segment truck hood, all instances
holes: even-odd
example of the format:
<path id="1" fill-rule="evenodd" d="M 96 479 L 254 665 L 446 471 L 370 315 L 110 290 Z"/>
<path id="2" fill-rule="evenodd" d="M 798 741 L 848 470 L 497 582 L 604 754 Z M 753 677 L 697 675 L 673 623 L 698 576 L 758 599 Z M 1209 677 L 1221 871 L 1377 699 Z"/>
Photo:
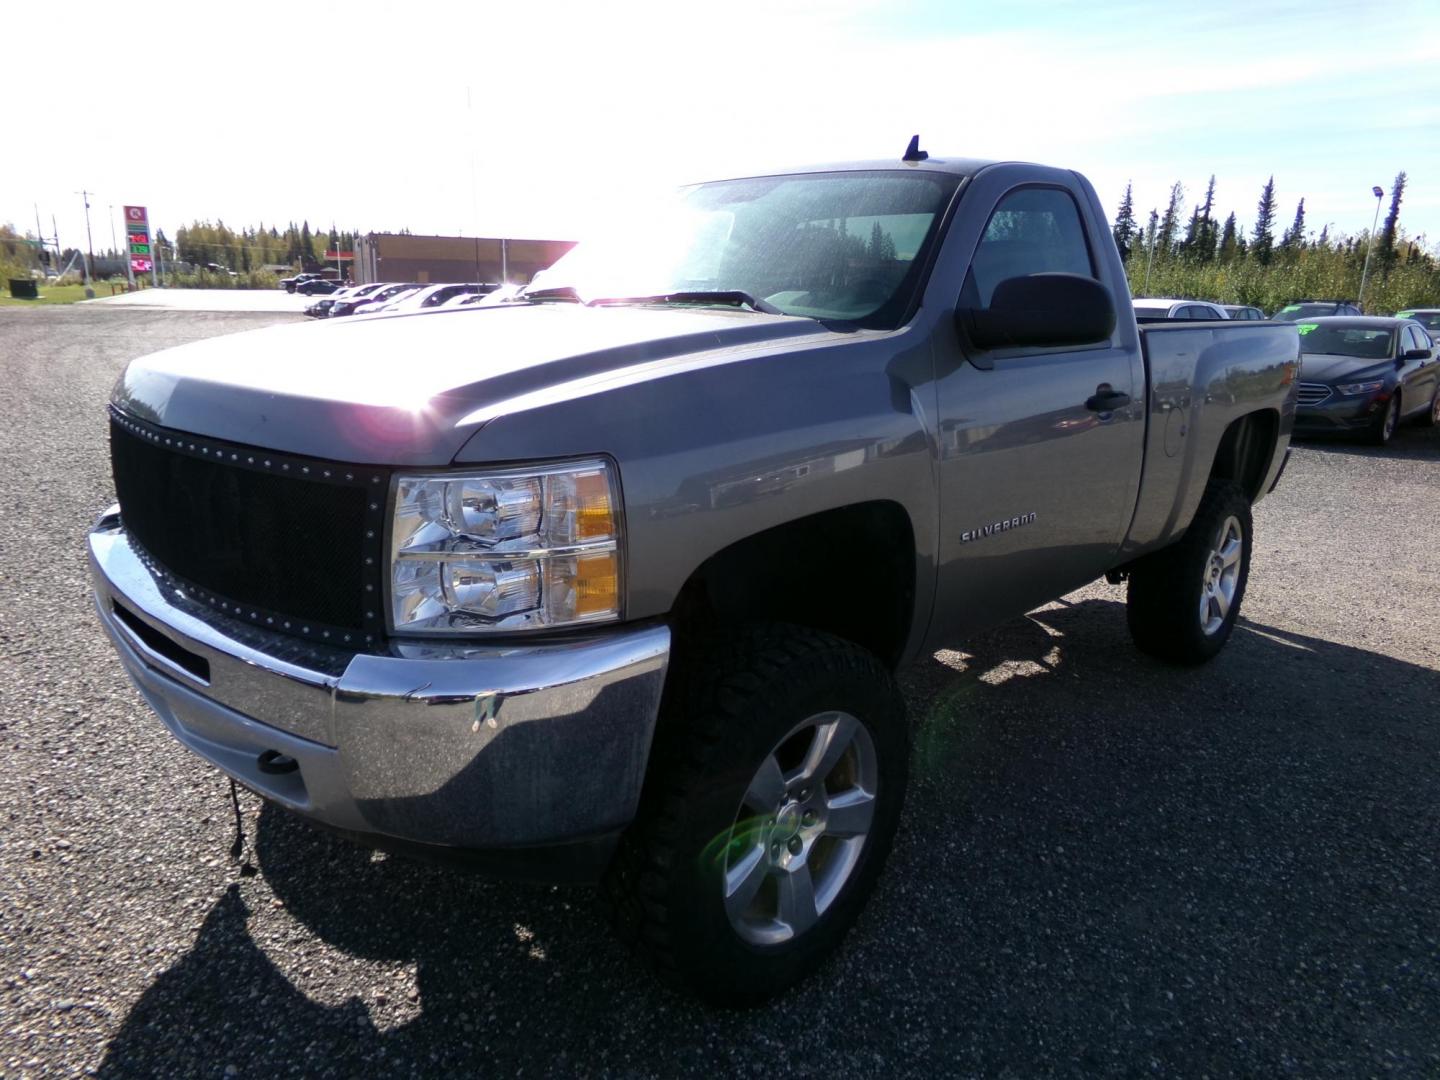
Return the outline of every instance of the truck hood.
<path id="1" fill-rule="evenodd" d="M 734 310 L 610 307 L 546 304 L 476 307 L 288 325 L 209 339 L 159 352 L 131 362 L 116 386 L 111 400 L 121 411 L 172 429 L 303 456 L 381 465 L 445 466 L 481 425 L 508 412 L 774 349 L 842 336 L 811 320 Z"/>
<path id="2" fill-rule="evenodd" d="M 1301 354 L 1301 377 L 1302 381 L 1332 383 L 1339 379 L 1353 380 L 1358 376 L 1365 378 L 1382 378 L 1395 371 L 1394 361 L 1378 361 L 1374 359 L 1330 354 Z"/>

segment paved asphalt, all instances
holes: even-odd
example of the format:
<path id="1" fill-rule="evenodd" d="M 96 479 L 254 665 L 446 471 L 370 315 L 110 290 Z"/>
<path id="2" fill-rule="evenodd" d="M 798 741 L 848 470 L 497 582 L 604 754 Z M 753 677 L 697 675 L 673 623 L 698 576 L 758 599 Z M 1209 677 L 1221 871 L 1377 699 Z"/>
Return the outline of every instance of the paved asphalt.
<path id="1" fill-rule="evenodd" d="M 0 491 L 0 764 L 0 1075 L 283 1077 L 391 1074 L 802 1076 L 935 1075 L 1440 1076 L 1440 433 L 1407 428 L 1389 451 L 1314 444 L 1298 449 L 1279 492 L 1257 510 L 1257 547 L 1243 622 L 1224 655 L 1201 671 L 1172 670 L 1140 656 L 1126 640 L 1122 590 L 1097 584 L 905 673 L 916 725 L 916 780 L 900 840 L 880 890 L 839 956 L 807 984 L 759 1012 L 711 1012 L 656 985 L 607 934 L 589 891 L 493 884 L 444 869 L 371 856 L 242 797 L 258 873 L 247 877 L 227 857 L 233 829 L 225 781 L 180 748 L 142 706 L 93 620 L 80 545 L 89 520 L 110 498 L 103 407 L 125 360 L 155 348 L 287 317 L 88 309 L 0 310 Z"/>

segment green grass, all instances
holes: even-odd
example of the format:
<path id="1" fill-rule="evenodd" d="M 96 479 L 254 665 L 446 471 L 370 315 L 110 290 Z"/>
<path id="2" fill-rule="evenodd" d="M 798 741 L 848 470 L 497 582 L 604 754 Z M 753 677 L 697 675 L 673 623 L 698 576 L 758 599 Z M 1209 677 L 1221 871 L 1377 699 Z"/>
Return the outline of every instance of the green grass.
<path id="1" fill-rule="evenodd" d="M 70 304 L 86 299 L 83 284 L 59 286 L 47 286 L 42 283 L 39 288 L 39 300 L 15 299 L 10 296 L 7 287 L 0 297 L 0 306 L 30 306 L 52 304 Z M 110 282 L 97 281 L 92 285 L 96 298 L 105 297 L 112 295 Z M 116 281 L 116 292 L 124 291 Z"/>

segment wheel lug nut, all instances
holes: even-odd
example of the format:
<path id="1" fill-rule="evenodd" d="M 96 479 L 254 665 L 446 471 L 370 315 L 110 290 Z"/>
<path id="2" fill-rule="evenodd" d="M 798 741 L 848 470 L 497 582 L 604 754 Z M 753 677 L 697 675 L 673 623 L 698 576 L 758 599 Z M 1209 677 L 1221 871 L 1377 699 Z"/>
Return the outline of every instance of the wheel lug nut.
<path id="1" fill-rule="evenodd" d="M 808 788 L 803 788 L 799 794 L 799 798 L 801 801 L 808 800 L 811 793 Z"/>
<path id="2" fill-rule="evenodd" d="M 791 853 L 796 855 L 800 854 L 803 847 L 803 841 L 797 836 L 791 838 L 788 845 Z"/>
<path id="3" fill-rule="evenodd" d="M 781 855 L 782 849 L 781 845 L 777 842 L 772 845 L 771 849 L 771 853 L 773 857 L 778 859 Z"/>
<path id="4" fill-rule="evenodd" d="M 802 824 L 808 827 L 814 825 L 816 820 L 816 814 L 812 811 L 806 811 L 802 816 Z"/>

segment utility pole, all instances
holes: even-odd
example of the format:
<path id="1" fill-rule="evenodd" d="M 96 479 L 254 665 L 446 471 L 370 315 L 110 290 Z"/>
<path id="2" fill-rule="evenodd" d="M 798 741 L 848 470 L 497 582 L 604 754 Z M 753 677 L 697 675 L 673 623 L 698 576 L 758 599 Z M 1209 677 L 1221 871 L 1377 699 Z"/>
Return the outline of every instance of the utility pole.
<path id="1" fill-rule="evenodd" d="M 1384 194 L 1384 189 L 1377 185 L 1371 189 L 1377 200 L 1377 203 L 1364 265 L 1357 304 L 1363 314 L 1364 308 L 1364 296 L 1369 267 L 1373 250 L 1380 209 Z"/>
<path id="2" fill-rule="evenodd" d="M 82 189 L 81 193 L 84 203 L 87 233 L 87 246 L 88 260 L 85 265 L 85 295 L 87 299 L 93 299 L 95 295 L 92 282 L 93 278 L 93 242 L 91 231 L 89 213 L 90 205 L 88 201 L 89 192 Z"/>
<path id="3" fill-rule="evenodd" d="M 37 236 L 40 246 L 42 269 L 47 261 L 45 240 L 37 203 L 34 205 L 37 227 Z"/>

